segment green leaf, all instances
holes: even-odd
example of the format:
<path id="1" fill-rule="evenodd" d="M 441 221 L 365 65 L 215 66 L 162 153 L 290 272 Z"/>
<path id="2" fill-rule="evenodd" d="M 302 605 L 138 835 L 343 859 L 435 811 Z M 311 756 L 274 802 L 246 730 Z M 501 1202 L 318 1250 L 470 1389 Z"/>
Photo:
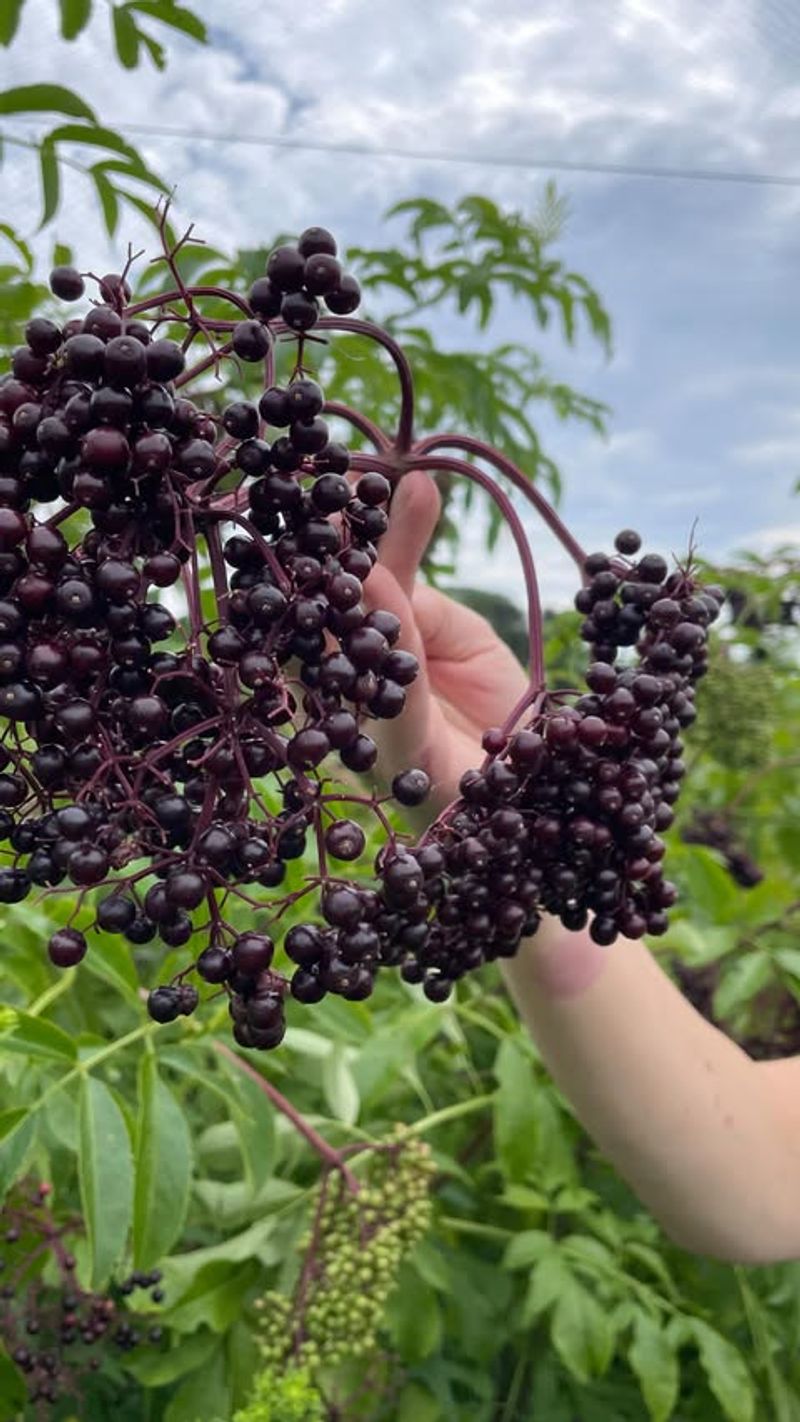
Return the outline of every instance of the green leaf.
<path id="1" fill-rule="evenodd" d="M 219 1344 L 216 1350 L 207 1359 L 201 1368 L 186 1378 L 170 1401 L 164 1413 L 164 1422 L 197 1422 L 201 1419 L 230 1418 L 230 1391 L 226 1375 L 224 1348 Z"/>
<path id="2" fill-rule="evenodd" d="M 139 1007 L 138 987 L 139 983 L 135 965 L 129 944 L 122 937 L 106 934 L 98 934 L 92 944 L 92 951 L 88 953 L 81 966 L 82 971 L 87 971 L 111 985 L 118 992 L 133 1006 Z"/>
<path id="3" fill-rule="evenodd" d="M 440 1032 L 442 1019 L 440 1009 L 414 1006 L 406 1011 L 397 1013 L 389 1022 L 379 1028 L 366 1042 L 353 1063 L 353 1074 L 364 1106 L 382 1098 L 396 1081 L 402 1070 L 413 1062 L 413 1058 Z"/>
<path id="4" fill-rule="evenodd" d="M 494 1072 L 498 1085 L 494 1106 L 494 1135 L 497 1154 L 505 1176 L 512 1181 L 522 1182 L 534 1169 L 538 1152 L 537 1112 L 535 1099 L 537 1088 L 531 1059 L 514 1038 L 508 1037 L 502 1043 L 495 1059 Z"/>
<path id="5" fill-rule="evenodd" d="M 0 1422 L 10 1422 L 23 1414 L 28 1395 L 24 1377 L 4 1351 L 0 1349 Z"/>
<path id="6" fill-rule="evenodd" d="M 689 1321 L 692 1333 L 699 1349 L 700 1360 L 707 1377 L 709 1386 L 719 1403 L 725 1416 L 732 1422 L 753 1422 L 754 1417 L 755 1399 L 752 1380 L 742 1355 L 736 1347 L 709 1325 L 694 1316 Z"/>
<path id="7" fill-rule="evenodd" d="M 119 215 L 119 201 L 116 189 L 103 171 L 101 165 L 94 165 L 91 170 L 93 180 L 102 211 L 106 228 L 109 236 L 113 236 L 118 225 Z"/>
<path id="8" fill-rule="evenodd" d="M 91 1280 L 94 1288 L 103 1284 L 123 1251 L 131 1221 L 133 1202 L 133 1169 L 129 1139 L 123 1117 L 110 1091 L 101 1081 L 87 1074 L 82 1083 L 80 1105 L 80 1136 L 79 1177 L 82 1205 L 92 1261 Z"/>
<path id="9" fill-rule="evenodd" d="M 95 113 L 84 100 L 72 91 L 59 85 L 49 84 L 34 84 L 0 91 L 0 114 L 9 114 L 33 112 L 58 112 L 72 117 L 85 119 L 92 123 L 96 122 Z"/>
<path id="10" fill-rule="evenodd" d="M 253 1191 L 259 1191 L 274 1172 L 276 1155 L 275 1112 L 269 1099 L 254 1080 L 233 1068 L 223 1059 L 223 1068 L 233 1087 L 234 1097 L 231 1101 L 231 1113 L 241 1152 L 247 1181 Z"/>
<path id="11" fill-rule="evenodd" d="M 131 0 L 126 8 L 149 16 L 186 34 L 200 43 L 207 42 L 207 30 L 203 21 L 191 11 L 168 0 Z"/>
<path id="12" fill-rule="evenodd" d="M 109 149 L 127 159 L 134 168 L 146 173 L 137 150 L 114 130 L 96 123 L 91 125 L 73 124 L 63 124 L 52 130 L 47 139 L 52 143 L 69 142 Z"/>
<path id="13" fill-rule="evenodd" d="M 112 11 L 113 31 L 116 48 L 119 59 L 123 66 L 128 69 L 134 69 L 139 63 L 139 32 L 132 15 L 127 7 L 119 6 L 114 6 Z"/>
<path id="14" fill-rule="evenodd" d="M 0 232 L 12 245 L 23 261 L 25 272 L 29 274 L 33 271 L 33 256 L 29 246 L 9 224 L 0 222 Z"/>
<path id="15" fill-rule="evenodd" d="M 429 1391 L 416 1382 L 409 1382 L 403 1389 L 398 1402 L 395 1422 L 439 1422 L 443 1415 L 439 1402 Z"/>
<path id="16" fill-rule="evenodd" d="M 59 0 L 61 15 L 61 34 L 64 39 L 70 41 L 75 39 L 87 25 L 91 16 L 92 0 Z"/>
<path id="17" fill-rule="evenodd" d="M 39 225 L 41 229 L 51 220 L 57 211 L 60 199 L 60 178 L 57 154 L 54 148 L 46 137 L 40 145 L 40 162 L 43 208 L 41 220 Z"/>
<path id="18" fill-rule="evenodd" d="M 56 242 L 53 247 L 52 262 L 52 266 L 63 265 L 70 265 L 73 261 L 73 256 L 72 249 L 65 244 Z"/>
<path id="19" fill-rule="evenodd" d="M 142 1059 L 139 1077 L 140 1112 L 137 1133 L 133 1222 L 133 1251 L 135 1268 L 146 1271 L 165 1256 L 182 1232 L 188 1206 L 192 1169 L 192 1145 L 188 1123 L 172 1093 L 160 1078 L 154 1054 L 148 1052 Z"/>
<path id="20" fill-rule="evenodd" d="M 201 1330 L 179 1341 L 173 1342 L 167 1352 L 155 1351 L 149 1353 L 138 1350 L 126 1359 L 125 1369 L 147 1388 L 160 1387 L 171 1383 L 200 1367 L 219 1346 L 219 1340 L 212 1331 Z"/>
<path id="21" fill-rule="evenodd" d="M 197 1273 L 191 1285 L 169 1310 L 165 1316 L 170 1325 L 180 1332 L 191 1333 L 204 1324 L 219 1334 L 225 1332 L 242 1312 L 245 1296 L 259 1276 L 259 1265 L 252 1259 L 242 1263 L 233 1263 L 226 1261 L 213 1261 L 203 1266 Z"/>
<path id="22" fill-rule="evenodd" d="M 627 1353 L 630 1365 L 638 1380 L 652 1422 L 669 1422 L 677 1402 L 680 1384 L 680 1368 L 676 1349 L 663 1330 L 645 1312 L 637 1310 L 634 1326 L 634 1336 Z"/>
<path id="23" fill-rule="evenodd" d="M 145 32 L 140 30 L 139 37 L 142 44 L 149 53 L 155 67 L 159 72 L 163 72 L 167 64 L 167 55 L 165 47 Z"/>
<path id="24" fill-rule="evenodd" d="M 391 1298 L 387 1308 L 386 1323 L 394 1343 L 406 1363 L 420 1362 L 438 1349 L 442 1336 L 442 1316 L 436 1292 L 407 1264 L 400 1269 L 397 1287 Z"/>
<path id="25" fill-rule="evenodd" d="M 588 1290 L 574 1278 L 560 1293 L 556 1301 L 551 1321 L 551 1335 L 554 1346 L 568 1370 L 582 1382 L 602 1376 L 607 1370 L 614 1352 L 616 1337 L 614 1328 L 608 1313 Z"/>
<path id="26" fill-rule="evenodd" d="M 503 1258 L 503 1267 L 510 1270 L 529 1267 L 539 1262 L 549 1253 L 556 1248 L 556 1242 L 547 1231 L 534 1229 L 520 1232 L 511 1239 Z"/>
<path id="27" fill-rule="evenodd" d="M 353 1050 L 341 1043 L 332 1043 L 323 1066 L 323 1089 L 325 1098 L 334 1117 L 348 1125 L 354 1124 L 358 1118 L 360 1103 L 359 1092 L 348 1060 Z"/>
<path id="28" fill-rule="evenodd" d="M 529 1326 L 538 1321 L 542 1314 L 552 1308 L 563 1291 L 571 1286 L 574 1278 L 566 1263 L 557 1250 L 545 1256 L 532 1275 L 520 1320 L 523 1326 Z"/>
<path id="29" fill-rule="evenodd" d="M 72 1038 L 58 1026 L 46 1020 L 20 1011 L 15 1011 L 15 1022 L 9 1027 L 8 1034 L 3 1034 L 2 1040 L 6 1049 L 12 1051 L 19 1050 L 28 1055 L 72 1062 L 77 1061 L 77 1049 Z"/>
<path id="30" fill-rule="evenodd" d="M 740 1006 L 751 1001 L 754 996 L 774 978 L 774 969 L 770 955 L 764 950 L 749 951 L 725 968 L 723 978 L 713 996 L 713 1008 L 715 1016 L 719 1019 L 725 1018 Z"/>
<path id="31" fill-rule="evenodd" d="M 11 1108 L 0 1113 L 0 1201 L 17 1176 L 34 1140 L 36 1132 L 36 1116 L 25 1108 Z"/>
<path id="32" fill-rule="evenodd" d="M 7 47 L 11 44 L 19 25 L 23 5 L 26 0 L 3 0 L 3 4 L 0 8 L 0 45 Z"/>

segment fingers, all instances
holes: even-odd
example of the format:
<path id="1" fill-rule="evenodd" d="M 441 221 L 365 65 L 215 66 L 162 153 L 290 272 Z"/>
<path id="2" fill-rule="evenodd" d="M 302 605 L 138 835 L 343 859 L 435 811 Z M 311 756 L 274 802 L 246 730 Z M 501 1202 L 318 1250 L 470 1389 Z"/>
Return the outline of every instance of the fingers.
<path id="1" fill-rule="evenodd" d="M 434 531 L 440 512 L 440 498 L 435 483 L 424 471 L 413 470 L 402 476 L 392 500 L 389 526 L 379 545 L 379 563 L 392 573 L 406 597 L 410 598 L 420 562 Z"/>

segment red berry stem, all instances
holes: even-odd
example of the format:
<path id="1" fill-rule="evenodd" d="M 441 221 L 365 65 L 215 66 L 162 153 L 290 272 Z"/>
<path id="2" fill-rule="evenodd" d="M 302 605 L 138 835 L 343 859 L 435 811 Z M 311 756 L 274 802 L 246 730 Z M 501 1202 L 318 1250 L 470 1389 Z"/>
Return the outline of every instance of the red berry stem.
<path id="1" fill-rule="evenodd" d="M 275 1106 L 292 1124 L 327 1166 L 340 1172 L 350 1191 L 354 1194 L 358 1193 L 360 1186 L 358 1179 L 347 1165 L 342 1153 L 330 1145 L 271 1082 L 223 1042 L 215 1040 L 213 1044 L 216 1051 L 254 1081 Z"/>

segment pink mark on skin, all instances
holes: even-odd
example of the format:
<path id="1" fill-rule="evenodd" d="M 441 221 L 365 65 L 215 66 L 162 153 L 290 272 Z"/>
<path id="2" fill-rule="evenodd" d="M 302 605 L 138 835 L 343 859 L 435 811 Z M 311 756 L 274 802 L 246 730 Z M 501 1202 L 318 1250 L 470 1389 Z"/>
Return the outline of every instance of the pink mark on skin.
<path id="1" fill-rule="evenodd" d="M 596 944 L 586 932 L 574 933 L 565 931 L 534 950 L 534 967 L 537 984 L 552 997 L 565 998 L 575 997 L 586 991 L 600 975 L 608 962 L 609 949 Z"/>

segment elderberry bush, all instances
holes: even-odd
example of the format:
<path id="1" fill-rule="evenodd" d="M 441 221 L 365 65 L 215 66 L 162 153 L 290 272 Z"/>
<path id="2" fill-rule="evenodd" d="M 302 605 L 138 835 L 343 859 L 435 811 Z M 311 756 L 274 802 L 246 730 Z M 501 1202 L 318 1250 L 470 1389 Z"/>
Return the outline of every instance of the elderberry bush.
<path id="1" fill-rule="evenodd" d="M 274 251 L 247 295 L 185 285 L 163 215 L 163 259 L 175 285 L 163 295 L 133 302 L 127 270 L 98 279 L 86 314 L 62 322 L 34 317 L 0 391 L 0 900 L 18 903 L 34 892 L 71 894 L 76 913 L 48 942 L 50 960 L 63 969 L 80 964 L 93 931 L 186 951 L 186 967 L 149 993 L 148 1012 L 161 1024 L 194 1012 L 202 995 L 226 994 L 237 1044 L 266 1050 L 282 1041 L 286 993 L 311 1006 L 330 992 L 355 1001 L 369 997 L 379 968 L 392 966 L 439 1002 L 466 971 L 512 952 L 547 910 L 576 930 L 589 920 L 596 941 L 663 931 L 674 890 L 661 874 L 662 839 L 684 771 L 679 733 L 693 718 L 693 683 L 705 668 L 707 629 L 718 613 L 720 593 L 700 588 L 689 564 L 670 573 L 657 553 L 636 559 L 638 535 L 622 532 L 615 555 L 584 557 L 527 479 L 488 447 L 453 435 L 413 442 L 413 381 L 402 354 L 385 331 L 353 318 L 359 285 L 341 266 L 332 234 L 315 227 Z M 487 475 L 465 461 L 432 455 L 437 444 L 469 449 L 510 476 L 576 556 L 585 583 L 577 597 L 593 659 L 584 694 L 547 693 L 539 656 L 541 628 L 531 616 L 532 682 L 528 703 L 485 737 L 486 763 L 463 777 L 459 798 L 416 844 L 391 831 L 377 786 L 375 722 L 400 716 L 419 667 L 399 645 L 400 622 L 385 610 L 364 611 L 362 592 L 388 524 L 392 486 L 409 467 L 442 467 L 482 483 L 499 503 L 520 545 L 531 594 L 529 556 L 513 505 Z M 389 351 L 401 380 L 403 411 L 395 440 L 377 431 L 375 453 L 353 452 L 331 436 L 324 393 L 303 362 L 308 343 L 339 329 L 373 337 Z M 217 415 L 183 392 L 213 369 L 219 379 L 238 362 L 263 366 L 264 389 L 257 403 L 234 398 Z M 421 805 L 431 788 L 425 768 L 395 775 L 391 795 L 403 806 Z M 65 302 L 87 298 L 86 276 L 63 266 L 51 274 L 52 294 Z M 263 912 L 267 922 L 238 933 L 225 917 L 235 899 Z M 288 382 L 275 382 L 275 341 L 293 342 L 297 356 Z M 315 858 L 299 889 L 286 889 L 287 864 Z M 367 814 L 384 843 L 374 864 L 362 822 Z M 234 308 L 230 320 L 205 314 L 209 296 Z M 367 418 L 337 405 L 336 413 L 374 434 Z M 288 977 L 273 961 L 279 944 L 291 965 Z M 357 775 L 369 778 L 364 794 L 349 788 Z M 631 648 L 632 665 L 617 664 L 618 649 Z"/>
<path id="2" fill-rule="evenodd" d="M 132 1315 L 126 1305 L 129 1298 L 148 1289 L 152 1302 L 164 1301 L 160 1271 L 135 1272 L 105 1293 L 87 1292 L 76 1278 L 76 1259 L 64 1242 L 84 1231 L 80 1218 L 57 1221 L 49 1205 L 51 1186 L 21 1181 L 0 1209 L 0 1342 L 25 1379 L 30 1403 L 39 1406 L 36 1415 L 51 1415 L 47 1404 L 57 1404 L 62 1399 L 80 1399 L 89 1376 L 102 1368 L 105 1353 L 118 1357 L 145 1342 L 156 1344 L 162 1340 L 163 1328 Z M 49 1262 L 57 1282 L 44 1278 L 43 1269 Z"/>

